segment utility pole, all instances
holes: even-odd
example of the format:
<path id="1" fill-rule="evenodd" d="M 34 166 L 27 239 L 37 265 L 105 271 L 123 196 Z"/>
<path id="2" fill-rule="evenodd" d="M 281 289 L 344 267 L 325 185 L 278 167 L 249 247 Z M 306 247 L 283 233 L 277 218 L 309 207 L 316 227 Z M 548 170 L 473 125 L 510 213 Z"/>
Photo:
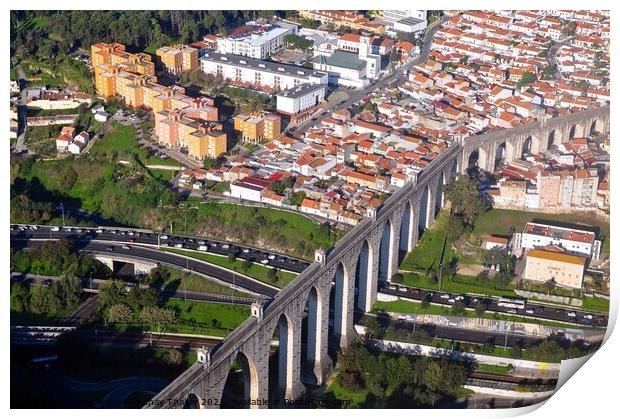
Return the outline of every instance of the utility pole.
<path id="1" fill-rule="evenodd" d="M 90 285 L 90 289 L 93 290 L 92 281 L 92 271 L 93 270 L 89 271 Z"/>

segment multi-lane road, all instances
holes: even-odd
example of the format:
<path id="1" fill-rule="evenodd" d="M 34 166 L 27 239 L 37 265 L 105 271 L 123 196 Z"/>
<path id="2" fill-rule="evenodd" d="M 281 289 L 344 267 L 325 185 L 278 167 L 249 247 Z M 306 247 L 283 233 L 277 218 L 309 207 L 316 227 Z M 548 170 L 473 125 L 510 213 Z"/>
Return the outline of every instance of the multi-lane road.
<path id="1" fill-rule="evenodd" d="M 65 238 L 73 241 L 77 250 L 95 253 L 124 256 L 156 262 L 180 269 L 187 269 L 206 276 L 211 277 L 260 296 L 274 297 L 280 289 L 226 269 L 178 254 L 162 251 L 157 246 L 173 249 L 200 250 L 220 255 L 234 254 L 239 258 L 297 273 L 303 271 L 310 263 L 287 256 L 224 242 L 185 236 L 169 236 L 148 231 L 113 228 L 61 228 L 46 226 L 31 227 L 11 225 L 11 246 L 29 246 L 39 241 Z M 499 298 L 457 294 L 420 289 L 394 284 L 387 284 L 379 292 L 420 301 L 427 300 L 433 303 L 449 306 L 460 299 L 468 309 L 474 309 L 479 302 L 485 305 L 487 311 L 579 325 L 587 325 L 603 327 L 607 325 L 607 316 L 575 309 L 528 302 L 523 308 L 513 308 L 500 305 Z"/>
<path id="2" fill-rule="evenodd" d="M 510 315 L 570 323 L 578 325 L 584 325 L 604 327 L 607 325 L 608 317 L 601 314 L 587 312 L 574 309 L 534 303 L 527 301 L 524 308 L 513 308 L 500 305 L 499 298 L 465 295 L 439 291 L 433 291 L 396 284 L 388 284 L 381 287 L 379 292 L 390 295 L 420 301 L 426 301 L 436 304 L 451 306 L 457 301 L 462 301 L 466 308 L 473 309 L 480 303 L 486 305 L 486 311 L 495 312 Z"/>
<path id="3" fill-rule="evenodd" d="M 113 228 L 100 228 L 36 226 L 36 230 L 32 227 L 13 225 L 11 229 L 11 243 L 12 247 L 29 246 L 39 241 L 65 239 L 73 241 L 77 250 L 95 253 L 125 256 L 153 261 L 181 269 L 185 269 L 223 281 L 234 287 L 272 298 L 278 292 L 278 288 L 261 282 L 224 268 L 181 255 L 160 250 L 158 246 L 169 249 L 202 251 L 224 256 L 232 254 L 239 258 L 282 270 L 298 273 L 302 271 L 308 266 L 308 262 L 288 256 L 225 242 L 191 237 L 166 235 L 147 231 Z"/>

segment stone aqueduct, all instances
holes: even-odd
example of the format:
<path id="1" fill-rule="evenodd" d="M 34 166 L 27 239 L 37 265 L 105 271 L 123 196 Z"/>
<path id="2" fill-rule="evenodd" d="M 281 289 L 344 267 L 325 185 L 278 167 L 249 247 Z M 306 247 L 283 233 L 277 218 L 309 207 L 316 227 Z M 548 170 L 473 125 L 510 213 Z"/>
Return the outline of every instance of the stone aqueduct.
<path id="1" fill-rule="evenodd" d="M 595 131 L 609 132 L 609 107 L 605 106 L 517 128 L 490 132 L 455 143 L 418 175 L 416 182 L 411 182 L 393 194 L 375 214 L 371 214 L 343 237 L 327 254 L 317 253 L 317 260 L 262 307 L 254 306 L 252 315 L 219 344 L 207 353 L 205 361 L 194 364 L 157 395 L 145 408 L 183 407 L 183 401 L 192 400 L 201 407 L 219 407 L 233 361 L 238 361 L 243 373 L 243 400 L 295 400 L 304 394 L 305 384 L 321 385 L 332 368 L 332 355 L 349 344 L 355 336 L 353 317 L 355 310 L 368 312 L 376 300 L 378 282 L 384 282 L 396 272 L 401 256 L 416 245 L 420 231 L 430 226 L 443 202 L 443 186 L 466 168 L 470 155 L 478 149 L 490 157 L 502 144 L 511 145 L 506 158 L 518 158 L 525 142 L 531 140 L 531 152 L 547 150 L 549 137 L 554 144 Z M 273 332 L 277 333 L 277 374 L 269 374 Z M 481 168 L 493 170 L 495 162 L 481 160 Z M 258 401 L 254 406 L 263 407 Z"/>

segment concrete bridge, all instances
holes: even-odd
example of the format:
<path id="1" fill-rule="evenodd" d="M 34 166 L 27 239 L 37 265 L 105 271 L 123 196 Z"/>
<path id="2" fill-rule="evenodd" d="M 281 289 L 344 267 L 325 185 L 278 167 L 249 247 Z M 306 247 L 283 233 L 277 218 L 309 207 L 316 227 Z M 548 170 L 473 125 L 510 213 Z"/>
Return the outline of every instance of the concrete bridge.
<path id="1" fill-rule="evenodd" d="M 114 263 L 124 263 L 133 265 L 135 275 L 144 275 L 149 274 L 151 270 L 157 267 L 157 263 L 139 257 L 105 253 L 91 252 L 94 258 L 106 265 L 111 271 L 115 272 L 115 267 Z"/>
<path id="2" fill-rule="evenodd" d="M 401 258 L 416 245 L 420 232 L 431 225 L 439 208 L 443 205 L 443 187 L 467 167 L 465 155 L 477 148 L 497 147 L 500 143 L 516 143 L 530 137 L 543 138 L 546 132 L 558 131 L 558 142 L 566 132 L 579 136 L 589 129 L 605 130 L 608 126 L 609 109 L 603 108 L 563 117 L 559 122 L 551 121 L 466 139 L 463 144 L 456 142 L 422 171 L 414 182 L 410 182 L 393 194 L 375 214 L 371 214 L 350 231 L 328 252 L 317 250 L 314 262 L 271 300 L 262 305 L 252 305 L 252 315 L 217 346 L 199 355 L 199 362 L 192 366 L 149 402 L 147 408 L 181 408 L 186 403 L 217 409 L 225 399 L 228 406 L 267 407 L 282 406 L 282 400 L 301 398 L 307 386 L 321 385 L 332 368 L 338 350 L 347 347 L 356 335 L 353 323 L 354 310 L 369 312 L 376 299 L 378 283 L 387 281 L 397 270 Z M 235 389 L 230 366 L 241 370 L 243 386 Z M 278 340 L 278 353 L 270 358 L 270 341 Z M 536 151 L 547 146 L 537 139 Z"/>
<path id="3" fill-rule="evenodd" d="M 503 160 L 508 162 L 522 157 L 527 153 L 534 154 L 543 153 L 553 146 L 565 143 L 574 138 L 582 138 L 596 132 L 601 133 L 609 133 L 609 106 L 604 106 L 540 121 L 510 129 L 495 130 L 482 135 L 468 137 L 463 140 L 463 150 L 461 167 L 465 168 L 474 164 L 488 172 L 494 172 L 499 161 Z"/>

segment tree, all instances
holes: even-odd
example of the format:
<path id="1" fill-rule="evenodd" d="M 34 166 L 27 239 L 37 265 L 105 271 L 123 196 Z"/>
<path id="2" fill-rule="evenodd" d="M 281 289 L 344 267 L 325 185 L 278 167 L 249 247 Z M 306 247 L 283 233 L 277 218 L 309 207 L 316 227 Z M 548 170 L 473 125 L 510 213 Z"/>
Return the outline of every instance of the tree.
<path id="1" fill-rule="evenodd" d="M 485 212 L 485 207 L 483 199 L 479 196 L 478 189 L 479 185 L 476 180 L 460 174 L 455 181 L 447 184 L 444 188 L 446 198 L 451 204 L 453 214 L 461 216 L 464 223 L 472 225 L 478 216 Z"/>
<path id="2" fill-rule="evenodd" d="M 154 307 L 143 307 L 140 313 L 140 318 L 143 323 L 152 327 L 156 327 L 158 333 L 168 325 L 174 323 L 176 316 L 175 311 L 171 309 L 160 308 Z"/>
<path id="3" fill-rule="evenodd" d="M 228 262 L 232 264 L 233 263 L 236 261 L 236 256 L 234 252 L 229 252 L 227 256 L 228 260 Z"/>
<path id="4" fill-rule="evenodd" d="M 292 205 L 299 206 L 303 203 L 303 201 L 306 197 L 306 193 L 303 191 L 300 191 L 293 193 L 290 198 L 290 201 Z"/>
<path id="5" fill-rule="evenodd" d="M 179 365 L 182 363 L 183 359 L 183 355 L 181 351 L 176 348 L 169 349 L 165 356 L 167 363 L 174 365 Z"/>
<path id="6" fill-rule="evenodd" d="M 461 236 L 464 230 L 464 226 L 462 218 L 456 215 L 450 214 L 446 224 L 446 228 L 447 242 L 452 243 Z"/>
<path id="7" fill-rule="evenodd" d="M 113 323 L 127 323 L 131 318 L 133 313 L 130 307 L 123 303 L 119 303 L 121 304 L 116 304 L 110 307 L 108 311 L 108 320 Z"/>
<path id="8" fill-rule="evenodd" d="M 366 334 L 369 338 L 373 338 L 382 339 L 385 334 L 385 329 L 381 325 L 376 317 L 371 316 L 365 321 Z"/>
<path id="9" fill-rule="evenodd" d="M 518 81 L 517 86 L 520 87 L 536 82 L 537 78 L 535 74 L 529 71 L 525 71 L 522 75 L 520 80 Z"/>
<path id="10" fill-rule="evenodd" d="M 577 88 L 583 93 L 581 94 L 585 94 L 589 88 L 589 83 L 585 80 L 580 80 L 577 84 Z"/>
<path id="11" fill-rule="evenodd" d="M 424 380 L 424 384 L 432 391 L 437 391 L 441 388 L 442 384 L 442 369 L 438 362 L 432 360 L 428 362 L 428 364 L 423 375 Z"/>
<path id="12" fill-rule="evenodd" d="M 460 314 L 465 312 L 465 308 L 466 306 L 464 302 L 459 300 L 460 301 L 455 301 L 452 306 L 452 312 L 455 314 Z"/>
<path id="13" fill-rule="evenodd" d="M 562 26 L 561 33 L 564 37 L 570 36 L 574 34 L 577 26 L 575 21 L 568 21 Z"/>
<path id="14" fill-rule="evenodd" d="M 103 308 L 114 305 L 119 304 L 124 302 L 125 294 L 125 287 L 123 282 L 118 280 L 113 280 L 104 282 L 99 288 L 99 297 L 101 305 Z"/>
<path id="15" fill-rule="evenodd" d="M 67 165 L 64 170 L 61 180 L 61 186 L 64 191 L 68 191 L 72 189 L 76 181 L 77 181 L 78 175 L 72 165 Z"/>
<path id="16" fill-rule="evenodd" d="M 278 278 L 278 270 L 275 268 L 273 268 L 269 270 L 268 273 L 269 280 L 273 283 L 277 282 Z"/>
<path id="17" fill-rule="evenodd" d="M 22 282 L 14 282 L 11 287 L 11 292 L 13 296 L 14 302 L 14 307 L 16 311 L 21 312 L 27 311 L 28 307 L 29 294 L 28 287 Z"/>
<path id="18" fill-rule="evenodd" d="M 482 316 L 485 312 L 487 310 L 487 306 L 481 302 L 480 301 L 476 304 L 475 308 L 475 312 L 477 316 Z"/>

